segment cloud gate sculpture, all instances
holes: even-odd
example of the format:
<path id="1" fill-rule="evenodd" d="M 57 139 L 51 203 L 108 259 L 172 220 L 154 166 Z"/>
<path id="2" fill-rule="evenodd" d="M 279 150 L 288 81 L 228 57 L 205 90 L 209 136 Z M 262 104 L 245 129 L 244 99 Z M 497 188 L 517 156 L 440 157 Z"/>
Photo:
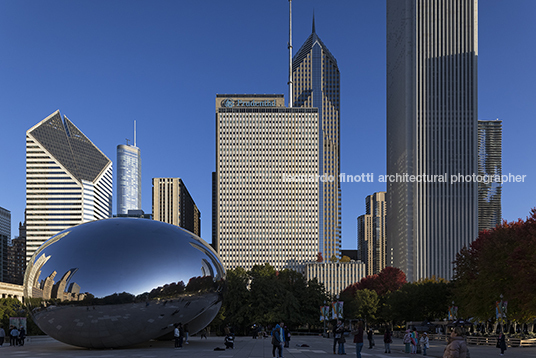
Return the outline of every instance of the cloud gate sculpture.
<path id="1" fill-rule="evenodd" d="M 205 241 L 193 234 L 176 226 L 148 219 L 130 218 L 114 218 L 85 223 L 60 232 L 43 244 L 28 263 L 24 283 L 25 298 L 35 323 L 48 335 L 67 344 L 91 348 L 111 348 L 132 345 L 161 337 L 172 332 L 174 323 L 189 324 L 189 329 L 192 334 L 202 329 L 212 321 L 220 309 L 225 281 L 225 272 L 217 254 Z"/>

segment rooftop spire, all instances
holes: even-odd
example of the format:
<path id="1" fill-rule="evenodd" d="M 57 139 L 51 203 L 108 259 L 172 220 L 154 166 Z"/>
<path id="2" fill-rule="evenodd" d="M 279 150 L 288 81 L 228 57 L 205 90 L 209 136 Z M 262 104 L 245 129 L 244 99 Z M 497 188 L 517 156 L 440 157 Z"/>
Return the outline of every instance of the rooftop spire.
<path id="1" fill-rule="evenodd" d="M 313 13 L 312 28 L 312 33 L 315 33 L 315 20 L 314 15 L 314 11 L 313 9 Z"/>

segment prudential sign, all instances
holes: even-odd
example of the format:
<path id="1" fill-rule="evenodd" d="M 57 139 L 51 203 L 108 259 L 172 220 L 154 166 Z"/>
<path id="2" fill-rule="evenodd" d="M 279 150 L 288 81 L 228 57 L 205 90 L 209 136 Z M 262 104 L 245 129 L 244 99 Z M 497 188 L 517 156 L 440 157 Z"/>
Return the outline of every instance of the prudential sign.
<path id="1" fill-rule="evenodd" d="M 251 100 L 247 101 L 243 100 L 237 100 L 230 98 L 225 98 L 221 103 L 222 107 L 230 108 L 237 107 L 275 107 L 276 105 L 276 100 L 265 100 L 261 101 Z"/>

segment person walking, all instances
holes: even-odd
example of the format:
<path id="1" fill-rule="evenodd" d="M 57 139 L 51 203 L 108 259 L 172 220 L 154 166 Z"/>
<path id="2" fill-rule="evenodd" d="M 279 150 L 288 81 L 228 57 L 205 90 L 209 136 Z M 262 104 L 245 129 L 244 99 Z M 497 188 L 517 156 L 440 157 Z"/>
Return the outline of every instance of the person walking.
<path id="1" fill-rule="evenodd" d="M 390 349 L 390 345 L 392 342 L 392 335 L 390 329 L 387 327 L 386 327 L 384 335 L 384 339 L 385 353 L 391 353 Z"/>
<path id="2" fill-rule="evenodd" d="M 408 331 L 407 329 L 403 338 L 403 342 L 405 346 L 405 353 L 411 353 L 411 332 L 408 328 Z"/>
<path id="3" fill-rule="evenodd" d="M 13 346 L 17 345 L 18 340 L 19 332 L 15 326 L 12 326 L 12 328 L 10 332 L 10 346 Z"/>
<path id="4" fill-rule="evenodd" d="M 184 326 L 183 330 L 184 332 L 184 338 L 185 344 L 189 344 L 189 329 L 188 324 L 187 322 Z"/>
<path id="5" fill-rule="evenodd" d="M 335 327 L 334 330 L 333 353 L 334 354 L 336 354 L 337 350 L 337 345 L 341 336 L 341 332 L 342 332 L 344 328 L 343 323 L 339 320 L 338 319 Z"/>
<path id="6" fill-rule="evenodd" d="M 272 342 L 271 342 L 273 346 L 272 351 L 272 355 L 274 358 L 276 357 L 275 353 L 277 347 L 278 350 L 278 357 L 282 357 L 282 345 L 284 341 L 282 334 L 282 327 L 278 324 L 277 323 L 275 327 L 271 332 Z"/>
<path id="7" fill-rule="evenodd" d="M 25 330 L 23 326 L 22 325 L 19 331 L 18 342 L 19 347 L 20 346 L 24 346 L 24 342 L 25 340 L 26 334 Z"/>
<path id="8" fill-rule="evenodd" d="M 449 338 L 449 342 L 444 351 L 443 358 L 467 358 L 467 346 L 465 340 L 463 336 L 463 327 L 454 327 Z"/>
<path id="9" fill-rule="evenodd" d="M 2 347 L 4 342 L 5 336 L 5 329 L 4 331 L 3 326 L 0 326 L 0 347 Z"/>
<path id="10" fill-rule="evenodd" d="M 415 326 L 410 334 L 411 340 L 411 354 L 415 354 L 417 353 L 418 337 L 418 331 L 417 333 Z"/>
<path id="11" fill-rule="evenodd" d="M 369 349 L 372 349 L 374 346 L 375 345 L 374 340 L 373 332 L 372 328 L 368 328 L 370 329 L 367 332 L 367 337 L 369 344 Z"/>
<path id="12" fill-rule="evenodd" d="M 359 321 L 357 325 L 357 326 L 351 333 L 354 337 L 353 341 L 356 345 L 356 354 L 357 358 L 362 358 L 361 352 L 363 345 L 363 334 L 364 336 L 363 322 Z"/>
<path id="13" fill-rule="evenodd" d="M 290 330 L 289 330 L 286 325 L 284 328 L 285 336 L 285 340 L 284 347 L 288 348 L 290 343 L 291 335 Z"/>
<path id="14" fill-rule="evenodd" d="M 177 349 L 181 349 L 182 347 L 183 339 L 183 335 L 182 324 L 180 323 L 174 325 L 175 329 L 174 328 L 175 347 Z"/>
<path id="15" fill-rule="evenodd" d="M 348 332 L 347 327 L 343 326 L 343 329 L 341 330 L 340 337 L 338 341 L 338 354 L 341 355 L 346 355 L 345 348 L 346 339 L 345 337 L 345 333 L 347 330 Z"/>
<path id="16" fill-rule="evenodd" d="M 500 355 L 504 355 L 504 351 L 507 349 L 505 336 L 503 332 L 501 331 L 498 338 L 496 347 L 499 348 L 500 348 L 501 352 Z"/>
<path id="17" fill-rule="evenodd" d="M 427 333 L 428 332 L 423 332 L 419 342 L 422 347 L 423 356 L 426 356 L 427 354 L 427 348 L 429 348 L 429 339 Z"/>

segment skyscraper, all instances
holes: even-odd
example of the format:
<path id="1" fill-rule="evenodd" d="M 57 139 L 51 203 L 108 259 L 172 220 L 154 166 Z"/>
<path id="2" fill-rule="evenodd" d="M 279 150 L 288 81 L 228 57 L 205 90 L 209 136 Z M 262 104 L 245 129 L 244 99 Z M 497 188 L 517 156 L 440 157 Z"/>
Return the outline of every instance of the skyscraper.
<path id="1" fill-rule="evenodd" d="M 502 176 L 502 121 L 498 120 L 492 120 L 490 121 L 478 120 L 478 175 L 483 177 Z M 479 231 L 492 229 L 501 223 L 502 218 L 501 203 L 501 183 L 493 180 L 484 180 L 478 182 L 478 217 Z"/>
<path id="2" fill-rule="evenodd" d="M 405 272 L 410 282 L 435 275 L 450 280 L 456 253 L 475 239 L 478 232 L 478 208 L 477 183 L 473 181 L 442 182 L 440 175 L 449 179 L 477 173 L 477 0 L 428 1 L 416 0 L 387 0 L 387 172 L 393 180 L 387 183 L 387 241 L 390 249 L 392 264 Z M 396 174 L 409 176 L 396 178 Z"/>
<path id="3" fill-rule="evenodd" d="M 365 202 L 366 213 L 358 217 L 358 259 L 366 264 L 366 274 L 371 275 L 379 273 L 382 269 L 386 267 L 386 232 L 385 228 L 386 212 L 386 192 L 378 192 L 366 197 Z"/>
<path id="4" fill-rule="evenodd" d="M 111 217 L 113 184 L 112 163 L 66 116 L 62 117 L 58 110 L 31 128 L 26 133 L 26 227 L 27 261 L 43 242 L 55 234 L 74 225 L 89 221 Z"/>
<path id="5" fill-rule="evenodd" d="M 136 146 L 136 142 L 134 140 L 134 145 L 117 145 L 117 214 L 128 214 L 128 210 L 137 210 L 141 209 L 142 192 L 141 189 L 141 156 L 140 149 Z"/>
<path id="6" fill-rule="evenodd" d="M 5 282 L 8 275 L 8 245 L 11 239 L 11 212 L 8 210 L 0 207 L 0 282 Z"/>
<path id="7" fill-rule="evenodd" d="M 199 236 L 201 235 L 200 212 L 183 182 L 180 178 L 153 178 L 152 197 L 153 201 L 152 205 L 153 219 L 181 227 Z"/>
<path id="8" fill-rule="evenodd" d="M 293 82 L 292 107 L 313 107 L 318 108 L 319 124 L 319 173 L 333 177 L 335 180 L 322 182 L 320 188 L 319 216 L 320 220 L 320 250 L 326 260 L 340 255 L 341 235 L 341 210 L 339 178 L 340 170 L 340 148 L 339 144 L 340 132 L 340 75 L 336 60 L 317 35 L 313 18 L 312 34 L 308 38 L 292 59 L 292 76 Z"/>
<path id="9" fill-rule="evenodd" d="M 319 250 L 319 236 L 321 232 L 320 204 L 322 199 L 319 175 L 319 122 L 317 108 L 288 108 L 284 106 L 284 95 L 218 94 L 216 98 L 216 171 L 213 178 L 215 199 L 214 207 L 215 222 L 214 244 L 227 270 L 240 266 L 247 270 L 256 265 L 270 264 L 278 270 L 289 268 L 305 273 L 305 263 L 315 261 Z"/>

